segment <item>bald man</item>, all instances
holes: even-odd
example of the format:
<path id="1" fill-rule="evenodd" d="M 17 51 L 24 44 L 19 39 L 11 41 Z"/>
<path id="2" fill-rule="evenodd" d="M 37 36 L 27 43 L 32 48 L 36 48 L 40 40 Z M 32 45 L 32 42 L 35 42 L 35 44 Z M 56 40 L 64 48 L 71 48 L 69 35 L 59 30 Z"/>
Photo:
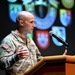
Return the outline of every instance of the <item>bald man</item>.
<path id="1" fill-rule="evenodd" d="M 35 23 L 34 17 L 30 12 L 24 11 L 20 11 L 22 12 L 19 12 L 16 18 L 16 21 L 17 29 L 13 31 L 11 31 L 11 33 L 4 38 L 1 43 L 0 48 L 0 63 L 2 64 L 1 68 L 2 66 L 2 69 L 4 69 L 6 73 L 6 75 L 21 75 L 26 74 L 24 73 L 28 70 L 38 62 L 38 60 L 42 59 L 43 57 L 42 58 L 41 54 L 38 49 L 34 42 L 31 38 L 27 36 L 27 33 L 32 33 L 34 29 L 35 25 L 34 21 Z"/>

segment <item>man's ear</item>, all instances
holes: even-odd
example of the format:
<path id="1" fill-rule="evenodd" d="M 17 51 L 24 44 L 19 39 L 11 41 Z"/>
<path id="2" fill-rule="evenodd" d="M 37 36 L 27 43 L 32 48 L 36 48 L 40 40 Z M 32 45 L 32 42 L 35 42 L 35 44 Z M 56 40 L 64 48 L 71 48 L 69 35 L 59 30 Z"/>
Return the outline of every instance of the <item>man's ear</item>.
<path id="1" fill-rule="evenodd" d="M 22 27 L 23 25 L 23 20 L 19 20 L 19 23 Z"/>

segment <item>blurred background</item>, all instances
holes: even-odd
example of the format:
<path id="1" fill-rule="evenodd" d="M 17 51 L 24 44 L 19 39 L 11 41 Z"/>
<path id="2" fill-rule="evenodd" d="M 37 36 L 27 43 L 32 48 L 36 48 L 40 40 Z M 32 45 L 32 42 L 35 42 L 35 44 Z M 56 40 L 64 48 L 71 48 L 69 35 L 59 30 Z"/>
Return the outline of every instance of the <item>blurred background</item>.
<path id="1" fill-rule="evenodd" d="M 16 19 L 15 21 L 17 13 L 23 10 L 29 11 L 30 12 L 34 15 L 35 19 L 35 22 L 36 26 L 33 33 L 31 34 L 27 34 L 27 36 L 29 36 L 33 39 L 40 51 L 43 56 L 61 55 L 63 54 L 66 46 L 62 43 L 57 40 L 57 39 L 52 36 L 51 36 L 49 32 L 51 31 L 57 36 L 61 37 L 64 41 L 68 43 L 68 44 L 71 49 L 68 48 L 68 53 L 66 54 L 70 55 L 74 55 L 75 53 L 75 36 L 74 34 L 75 28 L 74 24 L 75 26 L 75 4 L 74 0 L 0 0 L 0 43 L 2 39 L 11 32 L 11 31 L 16 29 Z M 4 71 L 1 71 L 2 75 L 5 74 Z"/>

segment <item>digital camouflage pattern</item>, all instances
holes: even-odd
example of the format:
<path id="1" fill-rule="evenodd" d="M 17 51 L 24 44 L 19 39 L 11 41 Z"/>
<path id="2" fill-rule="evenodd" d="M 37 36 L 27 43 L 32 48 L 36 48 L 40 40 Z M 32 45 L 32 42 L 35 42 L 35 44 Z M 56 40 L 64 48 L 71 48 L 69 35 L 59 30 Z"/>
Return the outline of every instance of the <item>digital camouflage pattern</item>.
<path id="1" fill-rule="evenodd" d="M 7 74 L 10 75 L 24 75 L 26 71 L 30 69 L 32 66 L 36 64 L 38 60 L 42 58 L 42 57 L 37 47 L 32 39 L 33 38 L 27 37 L 27 46 L 21 37 L 20 38 L 19 34 L 17 30 L 16 31 L 12 31 L 9 35 L 4 38 L 0 46 L 0 61 L 4 63 L 4 68 Z M 18 47 L 22 47 L 23 45 L 26 49 L 27 47 L 27 49 L 29 52 L 30 56 L 28 58 L 24 58 L 20 60 L 17 60 L 15 57 L 15 55 L 16 51 L 20 48 Z"/>

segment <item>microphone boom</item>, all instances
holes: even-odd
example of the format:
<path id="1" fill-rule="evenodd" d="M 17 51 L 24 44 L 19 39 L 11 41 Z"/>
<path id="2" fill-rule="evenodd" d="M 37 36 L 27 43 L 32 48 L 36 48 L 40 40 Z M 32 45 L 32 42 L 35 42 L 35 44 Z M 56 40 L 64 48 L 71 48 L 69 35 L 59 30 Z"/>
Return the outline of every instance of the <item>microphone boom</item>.
<path id="1" fill-rule="evenodd" d="M 68 46 L 68 42 L 67 44 L 61 37 L 59 37 L 56 35 L 51 31 L 50 32 L 49 31 L 50 35 L 54 37 L 60 42 L 67 46 Z"/>

